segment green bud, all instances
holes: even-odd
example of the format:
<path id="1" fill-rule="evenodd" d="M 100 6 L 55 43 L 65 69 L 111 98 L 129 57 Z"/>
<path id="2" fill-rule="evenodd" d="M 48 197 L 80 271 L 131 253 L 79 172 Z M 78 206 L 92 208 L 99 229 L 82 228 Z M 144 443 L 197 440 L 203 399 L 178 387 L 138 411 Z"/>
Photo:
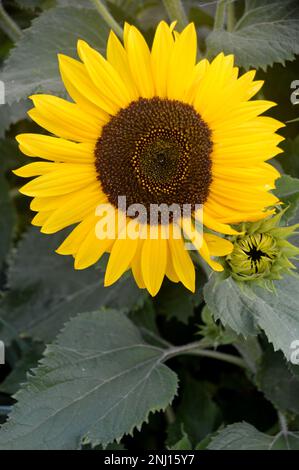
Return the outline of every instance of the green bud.
<path id="1" fill-rule="evenodd" d="M 299 224 L 291 226 L 280 226 L 282 214 L 286 211 L 281 211 L 276 215 L 254 223 L 246 223 L 242 224 L 242 235 L 238 235 L 231 238 L 234 248 L 231 254 L 227 256 L 226 260 L 231 270 L 232 277 L 239 281 L 256 281 L 265 286 L 271 285 L 273 280 L 281 279 L 284 274 L 293 274 L 293 270 L 297 268 L 291 263 L 290 258 L 296 258 L 299 254 L 299 249 L 285 239 L 295 234 Z"/>

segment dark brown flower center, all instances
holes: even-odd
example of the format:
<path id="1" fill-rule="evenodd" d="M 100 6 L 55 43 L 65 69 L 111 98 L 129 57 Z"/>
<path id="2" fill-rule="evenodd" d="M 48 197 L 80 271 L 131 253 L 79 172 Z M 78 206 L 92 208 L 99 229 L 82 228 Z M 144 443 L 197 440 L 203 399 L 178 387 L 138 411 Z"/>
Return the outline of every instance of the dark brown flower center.
<path id="1" fill-rule="evenodd" d="M 121 110 L 103 127 L 102 134 L 95 147 L 96 167 L 101 185 L 111 204 L 118 208 L 119 196 L 126 196 L 126 207 L 136 203 L 144 205 L 148 213 L 152 204 L 158 205 L 163 204 L 169 206 L 175 204 L 182 208 L 187 204 L 194 210 L 195 205 L 203 204 L 207 199 L 212 178 L 211 173 L 211 152 L 212 148 L 211 135 L 209 128 L 192 106 L 175 100 L 155 98 L 149 99 L 141 98 L 133 102 L 126 108 Z"/>

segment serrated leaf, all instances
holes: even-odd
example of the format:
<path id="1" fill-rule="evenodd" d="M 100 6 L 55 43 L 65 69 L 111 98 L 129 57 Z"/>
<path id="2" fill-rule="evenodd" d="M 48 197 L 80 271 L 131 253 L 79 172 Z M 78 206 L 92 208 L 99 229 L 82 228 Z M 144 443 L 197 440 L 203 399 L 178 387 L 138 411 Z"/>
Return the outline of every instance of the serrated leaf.
<path id="1" fill-rule="evenodd" d="M 87 309 L 92 310 L 105 306 L 121 309 L 127 311 L 141 305 L 146 297 L 145 291 L 138 288 L 131 276 L 125 275 L 119 282 L 108 288 L 103 286 L 104 270 L 92 267 L 82 271 L 76 271 L 73 266 L 73 261 L 71 257 L 66 257 L 56 254 L 55 250 L 66 236 L 65 232 L 47 236 L 32 227 L 20 243 L 8 270 L 8 291 L 0 302 L 0 326 L 2 322 L 1 339 L 8 342 L 18 334 L 24 334 L 47 342 L 52 341 L 65 322 L 72 316 Z"/>
<path id="2" fill-rule="evenodd" d="M 48 347 L 41 365 L 35 370 L 16 397 L 18 402 L 0 433 L 0 449 L 77 449 L 81 444 L 104 445 L 119 439 L 126 433 L 131 433 L 135 427 L 139 428 L 148 418 L 149 413 L 163 409 L 172 401 L 177 389 L 177 379 L 175 374 L 162 363 L 164 356 L 163 349 L 145 344 L 138 330 L 126 316 L 114 310 L 104 310 L 96 312 L 82 314 L 70 321 L 59 335 L 56 342 Z"/>
<path id="3" fill-rule="evenodd" d="M 296 377 L 289 368 L 282 353 L 278 352 L 275 353 L 272 348 L 268 348 L 263 355 L 258 370 L 256 378 L 259 388 L 265 395 L 267 399 L 273 403 L 276 408 L 282 411 L 290 411 L 299 414 L 299 375 Z"/>
<path id="4" fill-rule="evenodd" d="M 246 11 L 243 16 L 237 23 L 231 32 L 224 30 L 215 30 L 207 37 L 208 52 L 211 57 L 221 52 L 228 54 L 232 53 L 235 55 L 237 65 L 247 69 L 251 67 L 265 69 L 275 63 L 280 63 L 284 64 L 286 60 L 294 60 L 295 54 L 299 54 L 299 6 L 297 0 L 257 0 L 254 2 L 250 2 Z"/>
<path id="5" fill-rule="evenodd" d="M 239 287 L 231 277 L 225 278 L 221 275 L 213 275 L 205 286 L 204 289 L 204 297 L 211 312 L 216 320 L 220 320 L 224 326 L 228 326 L 238 334 L 242 335 L 245 337 L 257 334 L 258 331 L 255 320 L 250 309 L 249 300 L 241 294 Z"/>
<path id="6" fill-rule="evenodd" d="M 299 432 L 291 432 L 284 434 L 281 433 L 275 436 L 270 436 L 259 431 L 251 425 L 245 422 L 230 425 L 219 432 L 216 436 L 212 438 L 211 442 L 207 448 L 211 450 L 299 450 Z"/>
<path id="7" fill-rule="evenodd" d="M 264 330 L 269 340 L 273 345 L 275 350 L 282 350 L 286 358 L 289 360 L 292 352 L 291 347 L 291 342 L 299 338 L 299 312 L 298 308 L 299 300 L 299 280 L 297 277 L 287 276 L 283 279 L 274 283 L 276 292 L 272 292 L 257 286 L 253 283 L 246 283 L 239 284 L 230 277 L 223 280 L 221 275 L 213 275 L 205 287 L 204 294 L 207 303 L 215 318 L 220 320 L 225 325 L 229 325 L 236 333 L 246 337 L 257 333 L 257 326 Z"/>
<path id="8" fill-rule="evenodd" d="M 6 86 L 6 99 L 9 104 L 33 93 L 42 92 L 64 95 L 65 93 L 58 69 L 57 53 L 63 53 L 76 58 L 76 47 L 78 39 L 84 39 L 92 46 L 104 53 L 108 32 L 108 28 L 99 15 L 89 8 L 83 8 L 79 9 L 74 7 L 59 8 L 57 7 L 43 13 L 33 21 L 31 27 L 25 30 L 22 37 L 7 59 L 1 79 L 3 80 Z"/>

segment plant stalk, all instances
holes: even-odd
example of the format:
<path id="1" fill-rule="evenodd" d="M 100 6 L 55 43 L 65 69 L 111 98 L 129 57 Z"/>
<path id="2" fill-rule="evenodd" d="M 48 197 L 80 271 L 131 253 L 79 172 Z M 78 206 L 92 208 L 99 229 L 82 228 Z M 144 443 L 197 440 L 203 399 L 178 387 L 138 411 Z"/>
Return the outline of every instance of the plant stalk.
<path id="1" fill-rule="evenodd" d="M 228 0 L 227 7 L 227 29 L 230 33 L 231 32 L 235 29 L 234 28 L 236 22 L 235 13 L 235 9 L 234 5 L 233 0 Z"/>
<path id="2" fill-rule="evenodd" d="M 15 42 L 19 40 L 22 35 L 22 31 L 12 18 L 7 14 L 3 7 L 2 2 L 1 0 L 0 3 L 0 26 L 1 28 L 12 41 Z"/>
<path id="3" fill-rule="evenodd" d="M 121 39 L 123 38 L 123 30 L 111 14 L 108 9 L 101 0 L 91 0 L 97 10 L 102 18 L 111 29 L 115 32 L 117 36 Z"/>
<path id="4" fill-rule="evenodd" d="M 214 30 L 218 30 L 223 29 L 225 18 L 226 8 L 227 0 L 218 0 L 215 16 L 214 23 Z"/>
<path id="5" fill-rule="evenodd" d="M 165 351 L 163 359 L 163 362 L 173 357 L 180 355 L 193 355 L 212 358 L 216 359 L 236 365 L 242 368 L 247 368 L 246 362 L 241 358 L 233 355 L 212 350 L 206 348 L 212 346 L 206 342 L 208 341 L 204 339 L 199 341 L 176 347 L 172 347 Z"/>
<path id="6" fill-rule="evenodd" d="M 187 25 L 188 23 L 188 19 L 181 0 L 163 0 L 163 3 L 166 11 L 171 22 L 172 21 L 177 21 L 177 25 L 180 30 L 184 29 Z"/>

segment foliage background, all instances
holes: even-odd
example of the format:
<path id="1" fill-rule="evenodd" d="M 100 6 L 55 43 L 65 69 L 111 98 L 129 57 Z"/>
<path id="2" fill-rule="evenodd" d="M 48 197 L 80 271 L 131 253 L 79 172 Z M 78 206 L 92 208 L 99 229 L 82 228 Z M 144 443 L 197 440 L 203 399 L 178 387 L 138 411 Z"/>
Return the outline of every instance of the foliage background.
<path id="1" fill-rule="evenodd" d="M 0 45 L 1 80 L 6 84 L 6 104 L 0 106 L 0 337 L 6 344 L 6 366 L 0 366 L 0 422 L 8 421 L 0 431 L 0 449 L 94 448 L 157 449 L 299 449 L 299 367 L 290 363 L 290 342 L 299 338 L 299 280 L 293 276 L 276 283 L 276 295 L 252 286 L 242 289 L 230 278 L 212 275 L 203 264 L 197 271 L 197 291 L 193 296 L 182 287 L 165 282 L 158 296 L 153 300 L 143 291 L 137 289 L 128 273 L 112 288 L 103 288 L 104 262 L 83 272 L 74 272 L 71 260 L 53 253 L 65 233 L 50 236 L 42 235 L 30 225 L 29 199 L 20 196 L 17 189 L 21 182 L 10 171 L 27 160 L 18 150 L 14 137 L 19 132 L 35 132 L 38 128 L 26 118 L 27 96 L 34 92 L 65 94 L 57 68 L 57 52 L 75 56 L 77 38 L 83 38 L 104 54 L 109 27 L 90 0 L 6 0 L 0 3 L 19 28 L 9 31 L 1 18 Z M 299 180 L 299 106 L 291 103 L 292 82 L 299 79 L 299 8 L 297 0 L 223 0 L 215 1 L 185 0 L 183 4 L 189 20 L 194 21 L 198 30 L 201 54 L 212 57 L 221 50 L 235 54 L 237 64 L 243 69 L 258 68 L 258 78 L 266 80 L 261 97 L 279 103 L 269 114 L 289 124 L 282 132 L 286 139 L 283 145 L 285 152 L 274 163 L 284 174 L 278 183 L 277 193 L 289 207 L 285 219 L 286 224 L 298 222 Z M 102 3 L 120 24 L 125 20 L 138 26 L 151 42 L 157 21 L 169 18 L 163 2 L 155 0 L 108 0 Z M 222 23 L 221 7 L 226 9 L 226 20 Z"/>

